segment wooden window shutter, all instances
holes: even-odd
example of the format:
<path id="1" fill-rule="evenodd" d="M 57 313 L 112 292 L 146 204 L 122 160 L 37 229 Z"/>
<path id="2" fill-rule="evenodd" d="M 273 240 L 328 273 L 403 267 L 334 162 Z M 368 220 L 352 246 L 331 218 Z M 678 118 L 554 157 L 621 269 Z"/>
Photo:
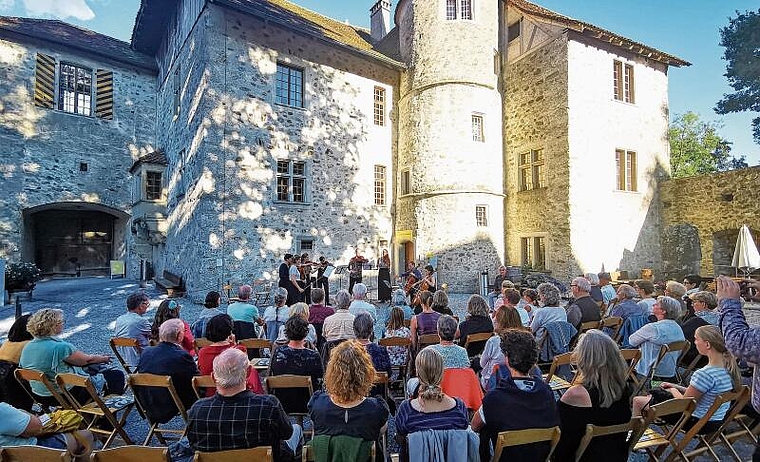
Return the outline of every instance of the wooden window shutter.
<path id="1" fill-rule="evenodd" d="M 52 109 L 54 108 L 55 76 L 55 69 L 56 63 L 54 57 L 37 52 L 36 58 L 35 81 L 34 102 L 36 106 Z"/>
<path id="2" fill-rule="evenodd" d="M 113 118 L 113 72 L 108 70 L 100 69 L 96 69 L 96 105 L 95 112 L 96 116 L 103 119 L 112 120 Z"/>

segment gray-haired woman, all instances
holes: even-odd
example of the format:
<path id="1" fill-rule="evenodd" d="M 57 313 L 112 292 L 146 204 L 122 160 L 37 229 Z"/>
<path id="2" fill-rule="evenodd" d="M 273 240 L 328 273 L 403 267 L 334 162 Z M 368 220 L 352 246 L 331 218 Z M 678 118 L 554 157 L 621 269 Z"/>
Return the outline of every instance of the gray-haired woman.
<path id="1" fill-rule="evenodd" d="M 458 330 L 458 323 L 454 317 L 447 315 L 442 315 L 437 322 L 437 331 L 440 338 L 440 343 L 435 345 L 431 345 L 427 347 L 438 351 L 442 356 L 444 360 L 444 369 L 451 368 L 465 368 L 470 367 L 470 362 L 467 350 L 453 343 Z"/>
<path id="2" fill-rule="evenodd" d="M 672 342 L 685 340 L 683 331 L 676 321 L 681 315 L 682 308 L 681 301 L 665 296 L 659 296 L 653 308 L 653 314 L 657 318 L 656 322 L 647 324 L 629 336 L 629 343 L 634 347 L 638 347 L 642 353 L 642 357 L 636 367 L 636 372 L 642 376 L 646 376 L 657 357 L 661 346 Z M 667 354 L 658 366 L 654 374 L 655 380 L 666 381 L 673 381 L 676 374 L 677 361 L 680 353 L 675 351 Z"/>
<path id="3" fill-rule="evenodd" d="M 560 299 L 560 293 L 558 288 L 550 283 L 542 283 L 537 287 L 538 299 L 540 308 L 536 309 L 530 326 L 534 334 L 540 329 L 552 322 L 558 322 L 560 321 L 567 322 L 567 314 L 564 308 L 559 305 Z"/>

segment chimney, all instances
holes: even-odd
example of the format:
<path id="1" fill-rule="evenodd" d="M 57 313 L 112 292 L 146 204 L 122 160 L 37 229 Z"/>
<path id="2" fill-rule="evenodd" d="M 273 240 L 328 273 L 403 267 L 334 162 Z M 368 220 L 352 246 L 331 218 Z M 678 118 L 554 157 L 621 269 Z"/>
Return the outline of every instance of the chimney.
<path id="1" fill-rule="evenodd" d="M 371 35 L 374 40 L 377 41 L 381 40 L 390 30 L 390 0 L 378 0 L 370 10 L 371 15 Z"/>

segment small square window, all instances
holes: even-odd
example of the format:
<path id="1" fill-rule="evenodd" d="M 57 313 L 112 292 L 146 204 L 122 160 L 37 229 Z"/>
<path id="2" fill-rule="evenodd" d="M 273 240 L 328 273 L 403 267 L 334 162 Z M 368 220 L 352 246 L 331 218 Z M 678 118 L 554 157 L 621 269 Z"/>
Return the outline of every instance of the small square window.
<path id="1" fill-rule="evenodd" d="M 472 137 L 473 141 L 478 142 L 485 142 L 484 136 L 483 115 L 473 114 L 471 118 L 472 130 Z"/>
<path id="2" fill-rule="evenodd" d="M 278 160 L 276 168 L 276 197 L 278 201 L 298 203 L 307 203 L 306 163 L 301 161 Z"/>
<path id="3" fill-rule="evenodd" d="M 81 162 L 79 165 L 79 171 L 82 172 L 87 172 L 88 170 L 88 164 L 84 162 Z"/>
<path id="4" fill-rule="evenodd" d="M 488 227 L 488 209 L 486 205 L 476 205 L 476 223 L 478 227 Z"/>
<path id="5" fill-rule="evenodd" d="M 311 239 L 301 239 L 299 242 L 299 252 L 310 251 L 314 250 L 314 241 Z"/>

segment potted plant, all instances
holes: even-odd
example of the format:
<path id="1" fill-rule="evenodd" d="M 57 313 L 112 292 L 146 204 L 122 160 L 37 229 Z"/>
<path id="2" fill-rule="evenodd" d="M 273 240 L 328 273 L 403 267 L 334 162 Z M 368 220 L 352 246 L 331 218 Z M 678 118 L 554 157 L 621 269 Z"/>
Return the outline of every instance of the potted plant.
<path id="1" fill-rule="evenodd" d="M 41 276 L 41 272 L 35 264 L 30 262 L 22 262 L 18 263 L 8 263 L 5 270 L 5 285 L 7 292 L 19 292 L 24 291 L 29 292 L 33 290 L 37 282 Z"/>

